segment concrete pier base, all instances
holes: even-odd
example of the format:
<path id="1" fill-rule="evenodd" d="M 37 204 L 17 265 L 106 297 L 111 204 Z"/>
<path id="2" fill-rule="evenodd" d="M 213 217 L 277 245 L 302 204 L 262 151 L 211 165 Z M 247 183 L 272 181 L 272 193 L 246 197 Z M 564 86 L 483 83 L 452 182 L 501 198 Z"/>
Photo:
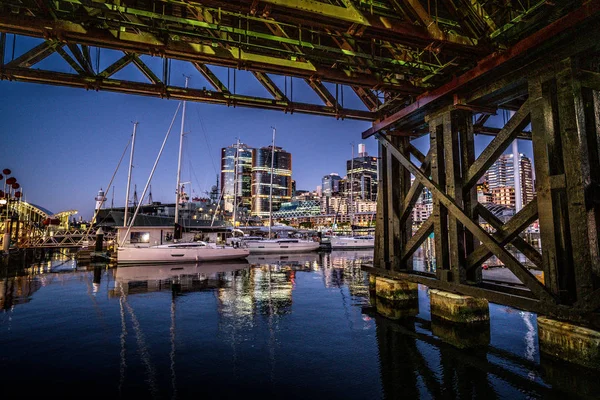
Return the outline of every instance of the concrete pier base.
<path id="1" fill-rule="evenodd" d="M 484 299 L 465 296 L 433 289 L 429 290 L 430 297 L 431 315 L 450 322 L 463 324 L 482 323 L 489 322 L 489 310 L 488 301 Z"/>
<path id="2" fill-rule="evenodd" d="M 549 356 L 577 364 L 589 368 L 600 370 L 600 332 L 590 329 L 540 316 L 538 316 L 537 321 L 540 352 Z"/>
<path id="3" fill-rule="evenodd" d="M 379 277 L 375 277 L 375 305 L 378 313 L 390 319 L 399 319 L 414 316 L 418 314 L 418 284 L 406 281 L 395 280 Z"/>
<path id="4" fill-rule="evenodd" d="M 376 277 L 376 295 L 381 298 L 391 301 L 404 301 L 418 298 L 418 284 L 410 282 L 390 279 L 380 277 Z"/>
<path id="5" fill-rule="evenodd" d="M 489 345 L 490 339 L 490 325 L 486 322 L 463 324 L 454 323 L 436 316 L 432 314 L 431 327 L 432 333 L 444 341 L 460 349 L 482 347 Z"/>
<path id="6" fill-rule="evenodd" d="M 372 274 L 370 274 L 369 277 L 369 290 L 371 291 L 375 291 L 376 287 L 376 276 Z"/>

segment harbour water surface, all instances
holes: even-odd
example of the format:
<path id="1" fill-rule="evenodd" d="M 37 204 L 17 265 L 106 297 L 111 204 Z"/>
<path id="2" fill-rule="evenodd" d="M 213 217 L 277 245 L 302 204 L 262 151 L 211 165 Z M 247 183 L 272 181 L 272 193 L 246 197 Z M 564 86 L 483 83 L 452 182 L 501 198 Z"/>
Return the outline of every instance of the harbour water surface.
<path id="1" fill-rule="evenodd" d="M 537 339 L 536 315 L 490 303 L 491 320 L 489 330 L 465 333 L 431 320 L 427 288 L 420 286 L 418 315 L 399 321 L 388 320 L 376 312 L 376 300 L 368 289 L 368 274 L 361 269 L 361 264 L 372 260 L 372 251 L 347 251 L 289 256 L 252 256 L 244 263 L 115 267 L 106 265 L 78 265 L 72 258 L 60 256 L 22 268 L 10 268 L 0 271 L 0 376 L 3 398 L 115 398 L 142 399 L 233 398 L 322 399 L 468 398 L 489 399 L 599 398 L 600 382 L 593 373 L 540 356 Z"/>

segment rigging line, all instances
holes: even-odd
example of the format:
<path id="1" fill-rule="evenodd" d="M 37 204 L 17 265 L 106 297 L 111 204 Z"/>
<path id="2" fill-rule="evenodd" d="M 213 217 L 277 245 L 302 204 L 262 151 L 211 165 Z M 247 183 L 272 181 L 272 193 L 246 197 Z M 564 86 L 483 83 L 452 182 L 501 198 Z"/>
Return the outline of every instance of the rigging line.
<path id="1" fill-rule="evenodd" d="M 127 149 L 132 141 L 132 134 L 124 149 L 120 159 L 115 170 L 107 187 L 107 191 L 104 194 L 101 201 L 101 205 L 103 204 L 106 199 L 106 196 L 118 170 L 123 159 L 125 154 L 126 154 Z M 95 212 L 93 217 L 92 222 L 86 233 L 86 235 L 88 235 L 92 228 L 92 227 L 96 220 L 98 214 L 101 207 L 99 207 Z"/>
<path id="2" fill-rule="evenodd" d="M 147 190 L 152 178 L 160 158 L 174 123 L 179 110 L 183 102 L 180 102 L 176 110 L 168 130 L 166 134 L 152 169 L 149 177 L 146 183 L 144 190 L 142 194 L 142 199 L 144 198 Z M 129 235 L 132 226 L 139 211 L 139 209 L 142 204 L 140 201 L 137 206 L 133 216 L 128 226 L 126 233 L 123 238 L 123 241 L 118 245 L 123 246 L 125 240 Z"/>
<path id="3" fill-rule="evenodd" d="M 186 146 L 185 149 L 186 156 L 188 156 L 189 162 L 189 166 L 190 172 L 193 176 L 195 180 L 198 187 L 198 189 L 199 191 L 201 186 L 200 184 L 195 171 L 193 167 L 193 165 L 191 161 L 192 159 L 191 155 L 189 152 L 189 146 Z M 190 177 L 190 182 L 191 180 L 191 175 Z"/>
<path id="4" fill-rule="evenodd" d="M 196 108 L 196 111 L 200 125 L 203 134 L 206 142 L 209 153 L 209 157 L 211 161 L 213 168 L 214 171 L 217 175 L 219 172 L 216 168 L 214 160 L 212 154 L 212 149 L 210 145 L 210 141 L 209 141 L 207 136 L 205 127 L 204 126 L 203 121 L 200 115 L 198 108 Z"/>

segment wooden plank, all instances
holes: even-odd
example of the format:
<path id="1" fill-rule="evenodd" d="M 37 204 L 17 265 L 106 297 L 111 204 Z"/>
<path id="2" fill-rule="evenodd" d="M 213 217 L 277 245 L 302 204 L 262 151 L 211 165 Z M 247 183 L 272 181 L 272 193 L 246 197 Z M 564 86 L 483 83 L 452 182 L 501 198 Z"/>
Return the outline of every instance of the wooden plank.
<path id="1" fill-rule="evenodd" d="M 550 181 L 551 171 L 550 166 L 562 161 L 554 154 L 554 116 L 552 110 L 552 89 L 547 77 L 536 75 L 529 80 L 529 100 L 531 104 L 532 144 L 533 149 L 539 222 L 542 247 L 543 268 L 545 285 L 553 293 L 558 295 L 559 291 L 558 274 L 559 263 L 566 262 L 566 260 L 558 259 L 558 245 L 561 241 L 556 239 L 559 233 L 554 224 L 555 212 Z"/>
<path id="2" fill-rule="evenodd" d="M 506 124 L 475 161 L 469 169 L 467 177 L 463 183 L 464 188 L 470 188 L 475 185 L 477 181 L 490 167 L 506 149 L 516 137 L 530 122 L 530 110 L 529 101 L 526 101 L 521 107 Z"/>
<path id="3" fill-rule="evenodd" d="M 519 236 L 519 233 L 537 219 L 537 209 L 536 200 L 534 199 L 515 216 L 509 220 L 510 225 L 506 225 L 485 207 L 480 204 L 477 207 L 478 214 L 497 230 L 492 236 L 501 246 L 511 243 L 539 268 L 542 268 L 543 263 L 541 254 L 536 250 L 532 246 Z M 484 247 L 479 247 L 477 251 L 471 253 L 467 260 L 467 268 L 470 269 L 477 267 L 487 259 L 493 255 Z"/>
<path id="4" fill-rule="evenodd" d="M 589 88 L 600 92 L 600 73 L 592 71 L 586 70 L 580 70 L 576 72 L 582 87 Z"/>
<path id="5" fill-rule="evenodd" d="M 563 69 L 557 75 L 557 87 L 558 113 L 565 172 L 568 221 L 568 236 L 571 246 L 572 264 L 563 268 L 572 267 L 573 281 L 570 289 L 575 291 L 574 300 L 585 298 L 594 291 L 592 264 L 599 262 L 591 257 L 590 246 L 590 231 L 596 236 L 595 222 L 593 212 L 589 217 L 586 208 L 586 191 L 591 182 L 588 143 L 588 135 L 596 136 L 596 132 L 587 130 L 585 106 L 583 102 L 581 84 L 578 79 L 574 79 L 574 71 L 572 67 L 572 62 L 569 58 L 562 63 Z"/>
<path id="6" fill-rule="evenodd" d="M 376 236 L 374 254 L 375 264 L 382 268 L 389 269 L 389 244 L 388 240 L 389 236 L 389 209 L 388 192 L 389 188 L 387 184 L 388 176 L 388 162 L 387 149 L 379 143 L 379 174 L 377 219 L 376 230 Z"/>
<path id="7" fill-rule="evenodd" d="M 448 249 L 448 236 L 447 211 L 436 196 L 432 197 L 432 213 L 434 225 L 434 240 L 435 256 L 436 272 L 438 279 L 448 281 L 449 258 Z M 443 128 L 437 120 L 434 120 L 429 123 L 431 128 L 430 133 L 431 173 L 432 180 L 441 188 L 445 188 L 444 158 L 443 135 Z M 421 180 L 417 179 L 415 180 L 422 184 Z"/>
<path id="8" fill-rule="evenodd" d="M 532 274 L 507 251 L 496 242 L 477 222 L 470 220 L 468 216 L 464 214 L 463 210 L 442 190 L 438 184 L 428 179 L 412 161 L 398 151 L 384 136 L 377 134 L 376 137 L 405 167 L 431 191 L 433 195 L 440 203 L 472 232 L 474 236 L 493 252 L 519 279 L 524 284 L 541 300 L 554 303 L 556 300 L 552 294 L 542 285 L 536 277 Z"/>
<path id="9" fill-rule="evenodd" d="M 432 215 L 426 221 L 422 223 L 415 234 L 409 239 L 404 247 L 401 258 L 401 263 L 406 262 L 410 257 L 421 245 L 428 237 L 433 231 L 433 227 L 434 225 Z"/>
<path id="10" fill-rule="evenodd" d="M 415 180 L 412 184 L 408 192 L 405 197 L 400 213 L 400 223 L 405 223 L 410 216 L 412 216 L 412 210 L 416 202 L 421 194 L 423 190 L 423 185 L 419 181 Z M 430 149 L 421 166 L 421 170 L 427 175 L 431 174 L 430 173 L 431 163 L 432 154 Z"/>
<path id="11" fill-rule="evenodd" d="M 389 227 L 387 240 L 389 244 L 389 255 L 387 260 L 391 270 L 405 269 L 399 265 L 401 250 L 403 243 L 404 236 L 402 233 L 399 221 L 400 213 L 400 206 L 402 199 L 402 176 L 404 168 L 402 168 L 397 159 L 396 160 L 388 150 L 387 155 L 387 179 L 385 184 L 387 184 L 388 218 L 387 223 Z M 395 146 L 400 148 L 404 152 L 404 148 L 402 138 L 396 137 L 389 137 Z"/>
<path id="12" fill-rule="evenodd" d="M 446 193 L 459 207 L 463 208 L 463 191 L 461 181 L 461 163 L 459 151 L 460 149 L 458 126 L 458 119 L 463 114 L 456 112 L 450 111 L 442 114 L 443 128 L 444 156 L 446 179 Z M 450 269 L 450 280 L 457 283 L 464 281 L 466 277 L 464 266 L 464 241 L 463 228 L 454 214 L 448 214 L 448 238 Z"/>

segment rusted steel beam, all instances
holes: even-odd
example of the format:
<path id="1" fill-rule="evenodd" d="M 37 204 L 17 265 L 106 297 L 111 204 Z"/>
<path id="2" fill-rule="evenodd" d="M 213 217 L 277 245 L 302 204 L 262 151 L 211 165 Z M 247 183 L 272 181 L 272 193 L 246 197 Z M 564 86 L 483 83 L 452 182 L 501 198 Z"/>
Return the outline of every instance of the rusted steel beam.
<path id="1" fill-rule="evenodd" d="M 352 88 L 357 95 L 363 103 L 370 111 L 374 111 L 381 106 L 381 102 L 373 92 L 368 89 L 356 86 L 352 86 Z"/>
<path id="2" fill-rule="evenodd" d="M 528 52 L 548 41 L 553 39 L 558 35 L 577 26 L 587 20 L 596 17 L 600 10 L 600 2 L 592 1 L 584 4 L 579 8 L 543 28 L 524 39 L 500 54 L 495 53 L 481 60 L 476 67 L 463 74 L 444 85 L 421 95 L 410 105 L 380 121 L 375 122 L 372 127 L 362 133 L 362 138 L 365 139 L 381 131 L 389 128 L 394 124 L 415 114 L 424 108 L 446 97 L 455 93 L 466 85 L 488 74 L 500 66 L 504 66 L 509 63 L 517 60 Z"/>
<path id="3" fill-rule="evenodd" d="M 86 74 L 91 75 L 95 74 L 94 73 L 91 63 L 89 61 L 84 55 L 77 44 L 68 44 L 68 48 L 72 51 L 71 52 L 78 62 L 83 68 L 84 69 Z"/>
<path id="4" fill-rule="evenodd" d="M 395 148 L 384 136 L 377 134 L 377 138 L 383 146 L 395 156 L 400 162 L 406 168 L 426 187 L 431 191 L 434 199 L 438 201 L 464 225 L 468 229 L 472 232 L 474 236 L 493 252 L 522 282 L 542 301 L 554 303 L 556 299 L 534 276 L 505 249 L 496 242 L 476 221 L 472 221 L 456 203 L 443 191 L 439 185 L 425 176 L 415 164 Z M 436 242 L 441 239 L 438 235 Z"/>
<path id="5" fill-rule="evenodd" d="M 492 141 L 483 151 L 474 163 L 469 167 L 468 175 L 464 182 L 464 188 L 472 188 L 480 178 L 515 139 L 518 133 L 522 131 L 530 122 L 529 111 L 530 113 L 529 103 L 526 101 L 522 106 L 505 125 Z"/>
<path id="6" fill-rule="evenodd" d="M 365 73 L 347 68 L 321 68 L 308 61 L 250 53 L 240 48 L 225 49 L 181 40 L 166 43 L 150 40 L 146 37 L 128 32 L 113 32 L 107 30 L 88 27 L 84 29 L 81 25 L 64 21 L 47 21 L 42 18 L 25 18 L 21 16 L 8 16 L 2 15 L 0 19 L 0 30 L 13 33 L 37 37 L 58 37 L 62 43 L 69 43 L 96 46 L 141 54 L 155 55 L 178 60 L 203 63 L 239 69 L 245 69 L 268 73 L 281 74 L 354 86 L 392 90 L 402 93 L 416 95 L 424 91 L 407 81 L 396 79 L 388 75 Z"/>
<path id="7" fill-rule="evenodd" d="M 322 83 L 318 81 L 307 79 L 305 81 L 325 104 L 330 107 L 337 107 L 335 108 L 342 107 L 338 103 L 336 99 Z"/>
<path id="8" fill-rule="evenodd" d="M 86 73 L 82 67 L 64 50 L 63 46 L 57 46 L 55 49 L 56 53 L 58 53 L 77 73 L 81 75 L 85 75 Z"/>
<path id="9" fill-rule="evenodd" d="M 542 268 L 542 255 L 528 243 L 519 236 L 520 232 L 532 223 L 538 218 L 537 207 L 537 201 L 535 198 L 504 225 L 501 221 L 483 205 L 477 204 L 477 210 L 480 216 L 497 230 L 491 237 L 504 247 L 507 243 L 511 243 L 529 259 L 533 263 L 540 268 Z M 480 247 L 468 256 L 466 263 L 468 269 L 476 268 L 493 255 L 489 250 L 484 247 Z"/>
<path id="10" fill-rule="evenodd" d="M 249 96 L 229 94 L 206 90 L 159 85 L 104 78 L 100 76 L 92 77 L 24 68 L 6 68 L 2 79 L 9 79 L 23 82 L 40 83 L 96 90 L 102 90 L 155 97 L 176 99 L 246 107 L 277 110 L 287 112 L 292 112 L 362 120 L 373 120 L 372 114 L 368 111 L 344 109 L 338 110 L 328 107 L 304 103 L 291 103 Z M 112 75 L 116 72 L 114 66 L 103 73 Z M 131 58 L 124 58 L 120 64 L 131 62 Z"/>
<path id="11" fill-rule="evenodd" d="M 144 74 L 149 81 L 156 85 L 162 83 L 161 81 L 156 75 L 141 59 L 141 58 L 136 55 L 133 55 L 132 63 Z"/>
<path id="12" fill-rule="evenodd" d="M 290 101 L 286 96 L 279 88 L 269 77 L 267 74 L 260 72 L 253 71 L 252 73 L 268 92 L 277 100 L 286 101 Z"/>
<path id="13" fill-rule="evenodd" d="M 130 53 L 126 52 L 125 55 L 106 68 L 96 76 L 101 79 L 105 79 L 109 78 L 132 62 L 134 57 L 134 53 Z M 54 73 L 49 73 L 52 74 Z"/>
<path id="14" fill-rule="evenodd" d="M 21 67 L 30 67 L 41 61 L 49 56 L 54 53 L 57 46 L 60 44 L 55 42 L 50 41 L 46 41 L 41 43 L 25 53 L 11 61 L 6 64 L 6 68 Z"/>
<path id="15" fill-rule="evenodd" d="M 197 62 L 193 62 L 192 64 L 213 87 L 217 91 L 223 93 L 230 93 L 229 90 L 207 66 L 201 63 Z"/>
<path id="16" fill-rule="evenodd" d="M 428 237 L 433 231 L 434 224 L 432 216 L 429 216 L 426 221 L 422 223 L 415 234 L 407 241 L 402 250 L 401 258 L 400 263 L 404 264 L 421 245 Z"/>

